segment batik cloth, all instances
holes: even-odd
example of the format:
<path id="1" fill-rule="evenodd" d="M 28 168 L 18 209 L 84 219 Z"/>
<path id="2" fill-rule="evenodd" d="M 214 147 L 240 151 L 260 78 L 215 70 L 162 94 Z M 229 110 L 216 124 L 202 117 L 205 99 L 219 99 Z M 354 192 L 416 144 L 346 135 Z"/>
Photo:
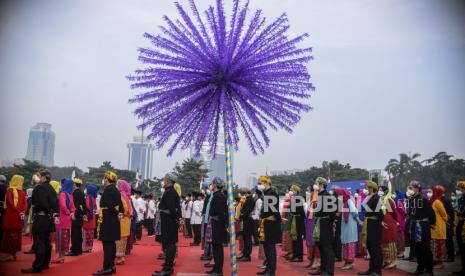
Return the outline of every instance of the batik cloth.
<path id="1" fill-rule="evenodd" d="M 4 229 L 3 232 L 1 244 L 1 248 L 4 253 L 13 254 L 17 252 L 21 251 L 22 234 L 21 229 Z"/>
<path id="2" fill-rule="evenodd" d="M 352 243 L 342 244 L 342 257 L 344 261 L 349 262 L 353 262 L 355 258 L 355 242 L 350 242 Z"/>
<path id="3" fill-rule="evenodd" d="M 55 242 L 56 246 L 55 247 L 56 253 L 62 255 L 69 251 L 70 247 L 70 229 L 56 229 L 56 238 Z"/>

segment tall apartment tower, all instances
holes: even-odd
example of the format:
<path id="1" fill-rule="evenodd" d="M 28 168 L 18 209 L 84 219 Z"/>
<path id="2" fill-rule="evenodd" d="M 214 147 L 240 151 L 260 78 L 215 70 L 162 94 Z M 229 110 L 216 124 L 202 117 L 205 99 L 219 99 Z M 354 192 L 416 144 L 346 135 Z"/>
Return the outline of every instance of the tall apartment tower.
<path id="1" fill-rule="evenodd" d="M 48 167 L 55 165 L 54 164 L 55 134 L 51 129 L 51 124 L 45 123 L 38 123 L 30 129 L 29 136 L 26 159 L 38 162 Z"/>

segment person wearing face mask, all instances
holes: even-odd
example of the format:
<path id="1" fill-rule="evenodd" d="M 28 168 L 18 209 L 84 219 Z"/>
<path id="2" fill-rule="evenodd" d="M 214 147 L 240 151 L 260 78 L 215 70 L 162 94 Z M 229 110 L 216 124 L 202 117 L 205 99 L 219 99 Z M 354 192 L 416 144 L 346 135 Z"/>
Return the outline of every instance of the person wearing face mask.
<path id="1" fill-rule="evenodd" d="M 56 193 L 50 184 L 51 178 L 51 172 L 45 169 L 41 169 L 38 173 L 40 179 L 40 183 L 34 189 L 32 196 L 32 213 L 33 221 L 32 230 L 34 245 L 35 260 L 32 265 L 32 268 L 26 269 L 22 269 L 21 272 L 26 274 L 35 273 L 40 273 L 44 269 L 48 269 L 51 257 L 51 250 L 52 248 L 50 238 L 51 233 L 55 232 L 55 224 L 59 224 L 59 214 L 58 199 Z"/>
<path id="2" fill-rule="evenodd" d="M 431 229 L 432 246 L 434 249 L 433 253 L 434 265 L 433 269 L 440 269 L 444 268 L 443 260 L 447 259 L 446 258 L 446 228 L 447 230 L 446 224 L 448 220 L 448 215 L 441 199 L 446 189 L 442 186 L 438 185 L 433 188 L 433 195 L 431 199 L 432 207 L 435 213 L 436 219 L 436 224 L 432 230 Z"/>
<path id="3" fill-rule="evenodd" d="M 225 183 L 221 178 L 215 177 L 212 182 L 212 195 L 207 207 L 208 219 L 211 226 L 211 241 L 213 254 L 214 264 L 211 270 L 205 273 L 209 275 L 219 276 L 223 276 L 224 252 L 223 244 L 227 241 L 228 234 L 227 236 L 228 208 L 226 197 L 223 192 L 223 190 Z"/>
<path id="4" fill-rule="evenodd" d="M 366 275 L 377 276 L 381 275 L 382 263 L 383 263 L 381 247 L 382 223 L 384 215 L 380 207 L 381 202 L 378 193 L 378 184 L 372 180 L 367 181 L 365 189 L 368 191 L 366 201 L 363 205 L 364 212 L 363 231 L 362 237 L 364 245 L 367 249 L 370 256 L 368 271 L 358 273 L 358 275 Z"/>
<path id="5" fill-rule="evenodd" d="M 280 243 L 282 236 L 280 224 L 281 224 L 281 217 L 279 211 L 279 200 L 278 195 L 271 187 L 271 179 L 267 176 L 259 176 L 259 183 L 264 186 L 263 206 L 260 215 L 260 227 L 259 234 L 261 242 L 263 243 L 264 251 L 266 258 L 266 267 L 264 271 L 256 273 L 258 275 L 275 276 L 277 263 L 276 248 L 276 244 Z"/>
<path id="6" fill-rule="evenodd" d="M 421 190 L 421 183 L 417 181 L 412 181 L 409 185 L 409 190 L 413 191 L 413 194 L 409 203 L 411 221 L 410 226 L 410 240 L 411 246 L 413 245 L 417 259 L 417 268 L 415 272 L 410 273 L 410 275 L 433 275 L 433 256 L 430 243 L 431 241 L 431 226 L 436 224 L 436 217 L 429 200 L 422 195 Z"/>
<path id="7" fill-rule="evenodd" d="M 465 225 L 464 227 L 465 219 L 465 198 L 463 195 L 465 191 L 465 181 L 458 181 L 456 187 L 457 188 L 456 193 L 458 198 L 457 205 L 457 216 L 456 237 L 460 253 L 461 263 L 461 271 L 453 272 L 453 274 L 458 275 L 465 275 Z"/>
<path id="8" fill-rule="evenodd" d="M 321 261 L 320 270 L 310 272 L 310 275 L 334 275 L 335 255 L 334 249 L 335 221 L 337 206 L 334 208 L 333 204 L 337 204 L 337 199 L 326 190 L 327 186 L 327 180 L 319 176 L 314 183 L 318 185 L 318 198 L 315 215 L 316 219 L 313 235 L 313 238 L 319 248 Z"/>
<path id="9" fill-rule="evenodd" d="M 169 276 L 173 274 L 173 268 L 176 255 L 176 246 L 178 239 L 178 233 L 179 225 L 182 221 L 180 206 L 180 197 L 177 191 L 174 187 L 177 179 L 173 173 L 167 173 L 163 180 L 163 186 L 165 190 L 160 201 L 159 207 L 161 222 L 161 240 L 165 255 L 165 261 L 162 265 L 162 269 L 154 272 L 151 276 Z"/>
<path id="10" fill-rule="evenodd" d="M 257 189 L 254 194 L 255 205 L 252 213 L 252 217 L 254 225 L 253 230 L 254 246 L 259 246 L 259 238 L 258 234 L 259 222 L 260 211 L 262 207 L 262 198 L 261 200 L 262 195 L 262 191 L 261 191 Z"/>
<path id="11" fill-rule="evenodd" d="M 383 269 L 392 269 L 396 267 L 397 253 L 396 240 L 397 242 L 397 229 L 398 221 L 396 209 L 396 205 L 393 199 L 391 198 L 389 190 L 387 186 L 381 186 L 379 189 L 378 194 L 380 197 L 381 203 L 381 207 L 383 214 L 383 220 L 381 224 L 382 225 L 381 244 L 383 252 Z"/>
<path id="12" fill-rule="evenodd" d="M 209 216 L 206 213 L 207 206 L 210 199 L 211 193 L 211 187 L 210 183 L 206 182 L 205 181 L 202 185 L 203 190 L 205 190 L 205 194 L 206 194 L 202 210 L 202 215 L 201 236 L 201 243 L 204 250 L 202 256 L 201 254 L 200 260 L 206 260 L 210 261 L 212 259 L 211 250 L 211 244 L 207 241 L 206 237 L 207 227 L 208 220 L 205 218 Z"/>
<path id="13" fill-rule="evenodd" d="M 290 207 L 290 203 L 292 199 L 293 195 L 293 192 L 287 191 L 285 195 L 284 200 L 282 204 L 282 208 L 281 212 L 282 222 L 281 229 L 282 227 L 282 251 L 286 252 L 287 253 L 282 256 L 285 258 L 289 260 L 291 257 L 293 251 L 292 246 L 292 242 L 290 237 L 291 215 L 289 211 Z"/>
<path id="14" fill-rule="evenodd" d="M 303 239 L 305 235 L 305 212 L 303 204 L 299 195 L 300 193 L 300 187 L 297 185 L 291 185 L 291 191 L 294 197 L 291 201 L 290 208 L 291 221 L 290 230 L 290 236 L 292 240 L 292 245 L 293 251 L 292 258 L 289 260 L 292 262 L 303 262 Z"/>
<path id="15" fill-rule="evenodd" d="M 365 189 L 356 189 L 356 193 L 354 195 L 359 216 L 358 219 L 363 222 L 364 220 L 364 211 L 362 207 L 363 204 L 366 203 L 365 201 L 368 191 Z M 358 224 L 357 227 L 358 236 L 358 240 L 356 250 L 356 254 L 355 252 L 356 257 L 366 257 L 367 255 L 367 250 L 363 243 L 363 236 L 362 238 L 363 230 L 363 226 L 360 224 Z M 357 195 L 358 197 L 355 196 Z"/>
<path id="16" fill-rule="evenodd" d="M 235 205 L 235 225 L 236 233 L 237 247 L 240 253 L 238 258 L 242 257 L 242 253 L 244 249 L 244 241 L 242 233 L 243 231 L 243 226 L 242 221 L 240 218 L 241 214 L 241 210 L 246 200 L 246 192 L 245 188 L 241 188 L 239 191 L 238 196 L 235 200 L 236 204 Z"/>
<path id="17" fill-rule="evenodd" d="M 454 234 L 454 230 L 455 212 L 451 201 L 448 197 L 447 198 L 445 192 L 440 198 L 440 199 L 443 204 L 448 217 L 448 219 L 446 222 L 446 252 L 447 256 L 445 260 L 447 262 L 454 262 L 455 256 L 455 251 L 453 238 Z"/>
<path id="18" fill-rule="evenodd" d="M 413 204 L 413 197 L 414 193 L 412 189 L 408 188 L 405 195 L 406 197 L 405 203 L 406 211 L 407 214 L 404 233 L 404 238 L 406 247 L 409 247 L 409 255 L 403 259 L 406 260 L 413 262 L 416 256 L 415 255 L 415 246 L 414 248 L 413 243 L 411 240 L 410 230 L 412 223 L 412 217 L 411 213 Z"/>
<path id="19" fill-rule="evenodd" d="M 116 254 L 116 241 L 120 240 L 121 236 L 120 219 L 123 218 L 124 207 L 121 199 L 121 195 L 116 186 L 116 184 L 118 177 L 113 171 L 107 171 L 104 176 L 103 183 L 104 188 L 102 196 L 100 200 L 100 208 L 98 236 L 102 243 L 104 254 L 103 268 L 92 275 L 109 275 L 116 272 L 115 262 Z"/>
<path id="20" fill-rule="evenodd" d="M 307 214 L 305 224 L 306 231 L 306 235 L 307 257 L 309 264 L 305 267 L 311 270 L 316 270 L 319 266 L 319 261 L 320 253 L 318 247 L 313 239 L 313 232 L 315 224 L 315 217 L 314 210 L 315 210 L 318 198 L 318 192 L 319 186 L 316 184 L 308 187 L 307 202 L 308 207 L 307 210 Z"/>
<path id="21" fill-rule="evenodd" d="M 397 239 L 396 245 L 398 258 L 404 258 L 405 246 L 405 241 L 404 236 L 405 230 L 405 226 L 406 214 L 407 216 L 405 205 L 404 206 L 405 195 L 404 193 L 400 191 L 396 191 L 396 196 L 394 200 L 396 204 L 396 212 L 398 224 Z"/>
<path id="22" fill-rule="evenodd" d="M 241 220 L 242 228 L 242 234 L 244 246 L 243 252 L 242 256 L 237 259 L 237 261 L 250 262 L 251 260 L 252 246 L 252 240 L 254 224 L 253 220 L 252 215 L 255 205 L 255 201 L 247 188 L 241 188 L 241 193 L 245 198 L 244 204 L 240 210 L 240 214 L 239 219 Z"/>
<path id="23" fill-rule="evenodd" d="M 432 200 L 431 199 L 433 195 L 433 191 L 430 187 L 428 190 L 427 188 L 426 196 L 428 200 Z"/>

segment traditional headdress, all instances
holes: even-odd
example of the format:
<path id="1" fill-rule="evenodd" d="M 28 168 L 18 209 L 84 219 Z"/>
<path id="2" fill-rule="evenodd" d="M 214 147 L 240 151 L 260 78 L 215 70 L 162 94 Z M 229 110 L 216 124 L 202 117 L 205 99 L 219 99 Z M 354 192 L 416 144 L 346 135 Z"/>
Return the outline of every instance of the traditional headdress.
<path id="1" fill-rule="evenodd" d="M 272 185 L 271 184 L 271 178 L 267 176 L 260 176 L 258 180 L 260 183 L 264 183 Z"/>
<path id="2" fill-rule="evenodd" d="M 117 174 L 111 171 L 107 171 L 105 174 L 105 179 L 106 179 L 111 183 L 116 183 L 118 176 L 117 178 Z"/>

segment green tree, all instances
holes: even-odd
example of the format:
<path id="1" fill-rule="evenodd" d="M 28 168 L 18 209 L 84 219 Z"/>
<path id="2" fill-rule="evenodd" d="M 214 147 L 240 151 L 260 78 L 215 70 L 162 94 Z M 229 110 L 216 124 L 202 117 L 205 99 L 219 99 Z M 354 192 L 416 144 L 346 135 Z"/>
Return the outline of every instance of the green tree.
<path id="1" fill-rule="evenodd" d="M 176 164 L 174 168 L 174 172 L 177 177 L 177 182 L 181 185 L 183 194 L 188 194 L 199 190 L 199 185 L 202 178 L 208 178 L 208 171 L 202 168 L 203 166 L 203 161 L 189 158 L 184 160 L 181 165 Z"/>
<path id="2" fill-rule="evenodd" d="M 39 163 L 38 162 L 25 159 L 23 159 L 24 163 L 25 164 L 15 165 L 15 167 L 4 167 L 0 168 L 0 174 L 5 175 L 9 181 L 14 173 L 21 175 L 25 178 L 24 188 L 26 189 L 32 187 L 32 175 L 36 173 L 42 168 L 44 168 L 44 166 Z"/>
<path id="3" fill-rule="evenodd" d="M 396 189 L 402 189 L 408 185 L 408 182 L 414 179 L 419 179 L 422 173 L 423 167 L 420 161 L 416 160 L 421 156 L 419 153 L 415 153 L 412 155 L 404 153 L 400 153 L 398 161 L 397 159 L 390 159 L 387 166 L 386 166 L 385 170 L 389 172 L 394 176 L 392 180 L 393 187 Z"/>

